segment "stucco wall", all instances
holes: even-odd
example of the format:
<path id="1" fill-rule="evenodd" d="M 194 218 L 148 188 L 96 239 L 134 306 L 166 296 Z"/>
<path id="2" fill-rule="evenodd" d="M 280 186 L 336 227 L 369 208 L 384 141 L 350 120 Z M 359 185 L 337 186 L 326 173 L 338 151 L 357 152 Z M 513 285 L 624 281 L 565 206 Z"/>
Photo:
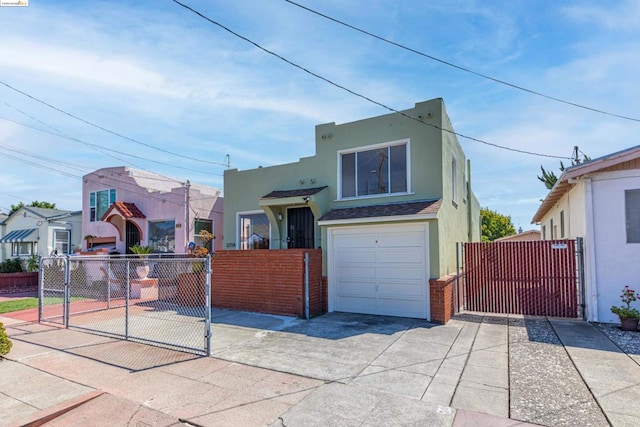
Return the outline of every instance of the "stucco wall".
<path id="1" fill-rule="evenodd" d="M 640 189 L 640 170 L 630 170 L 632 171 L 602 173 L 594 176 L 592 180 L 594 229 L 593 244 L 595 251 L 595 290 L 597 294 L 597 321 L 604 322 L 618 322 L 617 316 L 613 315 L 610 310 L 611 305 L 621 305 L 619 297 L 623 286 L 627 285 L 640 292 L 640 243 L 626 243 L 625 194 L 625 190 L 632 189 Z M 640 309 L 640 304 L 636 303 L 635 307 Z"/>
<path id="2" fill-rule="evenodd" d="M 116 228 L 109 223 L 99 221 L 91 222 L 89 216 L 90 209 L 89 205 L 91 192 L 115 188 L 117 201 L 134 203 L 145 215 L 147 219 L 131 219 L 139 226 L 141 233 L 141 244 L 146 246 L 148 237 L 148 221 L 174 220 L 176 225 L 175 234 L 175 253 L 185 253 L 188 242 L 193 240 L 193 226 L 195 218 L 212 219 L 215 237 L 214 244 L 216 250 L 222 249 L 222 236 L 224 232 L 222 227 L 223 205 L 222 198 L 203 193 L 193 184 L 189 189 L 189 224 L 185 226 L 186 216 L 185 201 L 186 187 L 178 181 L 169 181 L 165 179 L 147 179 L 131 176 L 137 172 L 124 167 L 114 167 L 97 170 L 83 177 L 83 205 L 82 232 L 83 236 L 89 234 L 100 237 L 116 236 L 116 250 L 125 254 L 125 236 L 119 234 Z"/>
<path id="3" fill-rule="evenodd" d="M 447 215 L 442 215 L 443 228 L 430 227 L 430 269 L 432 277 L 440 277 L 442 270 L 455 270 L 455 243 L 440 243 L 439 237 L 443 236 L 448 241 L 466 241 L 468 217 L 466 207 L 470 201 L 462 202 L 464 195 L 464 171 L 466 167 L 466 159 L 456 138 L 447 133 L 447 138 L 443 137 L 443 132 L 430 124 L 449 128 L 450 124 L 441 98 L 416 104 L 415 108 L 404 111 L 411 117 L 421 117 L 423 123 L 395 113 L 339 125 L 332 123 L 318 125 L 315 130 L 315 156 L 300 159 L 298 162 L 243 171 L 233 170 L 224 171 L 225 192 L 224 241 L 225 250 L 238 247 L 237 212 L 261 211 L 259 199 L 274 190 L 291 190 L 327 186 L 310 205 L 316 218 L 333 208 L 350 207 L 420 200 L 439 199 L 443 194 L 443 177 L 448 183 L 451 173 L 442 169 L 450 166 L 451 158 L 445 161 L 441 152 L 455 153 L 458 167 L 458 195 L 460 208 L 456 210 L 445 208 Z M 410 159 L 410 191 L 406 194 L 375 196 L 338 200 L 338 151 L 405 139 L 409 141 Z M 282 209 L 283 221 L 276 220 L 277 212 L 271 220 L 271 249 L 286 247 L 286 210 Z M 326 227 L 316 228 L 316 247 L 326 248 Z M 476 225 L 479 220 L 479 206 L 473 194 L 471 200 L 477 214 Z M 445 264 L 441 265 L 438 254 L 443 251 L 447 252 Z M 305 206 L 300 197 L 289 202 Z M 326 256 L 323 271 L 326 275 Z M 447 190 L 451 194 L 450 184 Z"/>

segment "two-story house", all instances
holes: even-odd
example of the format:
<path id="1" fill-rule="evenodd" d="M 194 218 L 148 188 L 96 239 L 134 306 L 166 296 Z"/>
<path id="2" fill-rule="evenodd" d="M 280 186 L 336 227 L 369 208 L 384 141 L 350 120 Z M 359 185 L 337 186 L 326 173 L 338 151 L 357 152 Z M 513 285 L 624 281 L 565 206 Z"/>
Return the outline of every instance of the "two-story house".
<path id="1" fill-rule="evenodd" d="M 130 253 L 129 248 L 134 245 L 152 246 L 155 253 L 186 253 L 190 242 L 201 243 L 199 237 L 201 230 L 207 230 L 217 237 L 222 234 L 223 200 L 220 189 L 169 178 L 146 171 L 121 166 L 99 169 L 83 177 L 83 200 L 82 233 L 86 237 L 84 250 L 102 246 L 112 253 Z M 221 249 L 222 245 L 221 238 L 212 241 L 213 249 Z"/>
<path id="2" fill-rule="evenodd" d="M 331 123 L 316 126 L 316 154 L 293 163 L 244 171 L 225 170 L 224 244 L 226 249 L 246 249 L 323 248 L 323 273 L 328 284 L 328 310 L 424 318 L 430 319 L 429 280 L 454 272 L 456 268 L 456 242 L 479 241 L 479 203 L 471 190 L 468 162 L 453 130 L 441 98 L 415 104 L 414 108 L 405 111 L 338 125 Z"/>

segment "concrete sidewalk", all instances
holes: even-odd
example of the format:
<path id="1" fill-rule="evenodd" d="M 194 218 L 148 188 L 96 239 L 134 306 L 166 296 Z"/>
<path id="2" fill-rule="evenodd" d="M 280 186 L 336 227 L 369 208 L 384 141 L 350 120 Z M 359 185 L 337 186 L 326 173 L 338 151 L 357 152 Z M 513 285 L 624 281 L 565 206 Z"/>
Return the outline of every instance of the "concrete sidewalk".
<path id="1" fill-rule="evenodd" d="M 640 425 L 640 417 L 630 410 L 640 398 L 640 350 L 632 346 L 640 337 L 578 321 L 468 314 L 458 316 L 443 327 L 416 320 L 334 313 L 306 321 L 235 312 L 218 312 L 214 318 L 214 357 L 207 358 L 8 318 L 1 318 L 15 346 L 6 360 L 0 361 L 0 413 L 6 414 L 0 425 L 20 425 L 38 416 L 53 416 L 52 425 L 126 425 L 137 422 L 161 425 L 335 425 L 377 425 L 498 426 L 524 425 L 528 422 L 543 425 Z M 61 415 L 59 411 L 74 403 L 80 406 Z"/>

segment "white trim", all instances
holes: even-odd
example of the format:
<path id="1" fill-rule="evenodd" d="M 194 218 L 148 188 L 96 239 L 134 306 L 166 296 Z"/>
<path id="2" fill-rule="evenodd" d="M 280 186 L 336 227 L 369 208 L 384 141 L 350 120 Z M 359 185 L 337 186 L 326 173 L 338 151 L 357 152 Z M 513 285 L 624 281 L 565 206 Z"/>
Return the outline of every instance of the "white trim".
<path id="1" fill-rule="evenodd" d="M 586 282 L 585 287 L 585 302 L 587 306 L 588 321 L 598 321 L 598 291 L 595 248 L 596 248 L 594 224 L 593 205 L 593 191 L 591 178 L 584 178 L 585 186 L 585 210 L 586 215 L 585 222 L 586 229 L 584 254 L 585 266 L 585 278 Z"/>
<path id="2" fill-rule="evenodd" d="M 421 221 L 437 219 L 437 213 L 431 213 L 429 214 L 401 215 L 377 217 L 355 218 L 349 219 L 317 221 L 319 226 L 326 226 L 348 224 L 362 224 L 380 222 L 393 222 L 416 221 L 421 220 Z"/>
<path id="3" fill-rule="evenodd" d="M 235 231 L 236 236 L 235 249 L 240 251 L 240 242 L 241 244 L 240 235 L 240 225 L 239 223 L 240 215 L 246 215 L 263 214 L 267 218 L 269 229 L 269 249 L 272 249 L 272 230 L 271 223 L 265 211 L 261 209 L 257 209 L 259 210 L 237 211 L 236 214 L 235 225 L 236 233 Z"/>
<path id="4" fill-rule="evenodd" d="M 405 192 L 403 193 L 389 193 L 377 194 L 367 195 L 356 197 L 350 197 L 339 199 L 335 199 L 334 202 L 341 202 L 368 199 L 380 198 L 389 197 L 403 196 L 416 195 L 412 192 Z"/>
<path id="5" fill-rule="evenodd" d="M 373 197 L 394 196 L 396 195 L 411 194 L 411 161 L 410 138 L 404 138 L 402 139 L 346 149 L 336 151 L 337 159 L 337 201 L 359 199 Z M 346 197 L 342 196 L 342 154 L 357 153 L 372 150 L 379 148 L 385 148 L 400 145 L 405 145 L 406 165 L 406 183 L 407 187 L 406 192 L 398 193 L 384 193 L 369 195 Z M 357 164 L 356 162 L 355 178 L 354 176 L 356 193 L 357 193 Z M 391 174 L 391 167 L 389 161 L 389 179 Z"/>

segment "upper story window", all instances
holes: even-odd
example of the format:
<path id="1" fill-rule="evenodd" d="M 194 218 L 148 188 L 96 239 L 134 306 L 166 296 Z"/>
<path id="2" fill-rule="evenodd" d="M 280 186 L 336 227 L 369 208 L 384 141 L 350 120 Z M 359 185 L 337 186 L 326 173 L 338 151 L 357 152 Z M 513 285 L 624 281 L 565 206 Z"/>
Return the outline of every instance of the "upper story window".
<path id="1" fill-rule="evenodd" d="M 371 146 L 355 151 L 345 151 L 339 152 L 339 165 L 341 198 L 347 198 L 408 192 L 408 172 L 409 156 L 408 141 L 404 140 L 393 143 Z"/>
<path id="2" fill-rule="evenodd" d="M 92 222 L 100 220 L 104 214 L 108 209 L 116 200 L 116 189 L 106 189 L 101 191 L 91 192 L 90 195 L 90 202 L 89 206 L 90 210 L 90 221 Z"/>

